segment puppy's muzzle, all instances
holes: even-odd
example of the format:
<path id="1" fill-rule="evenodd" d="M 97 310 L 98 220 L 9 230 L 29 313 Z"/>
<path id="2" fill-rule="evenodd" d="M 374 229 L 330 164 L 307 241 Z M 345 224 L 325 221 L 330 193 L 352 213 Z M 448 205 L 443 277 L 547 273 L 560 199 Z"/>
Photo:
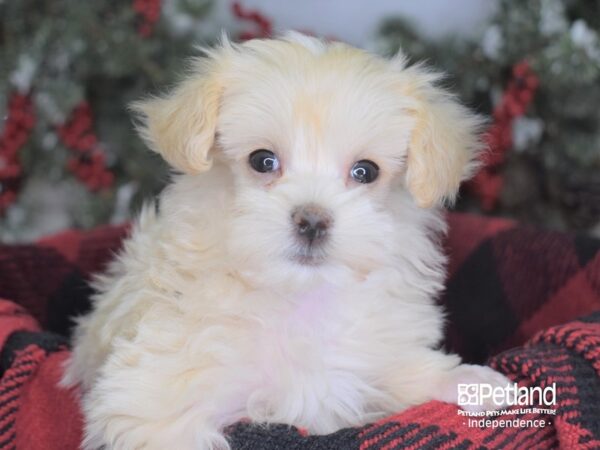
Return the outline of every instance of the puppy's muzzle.
<path id="1" fill-rule="evenodd" d="M 293 222 L 296 228 L 296 232 L 298 237 L 307 244 L 311 245 L 318 244 L 324 241 L 327 236 L 332 223 L 332 216 L 323 208 L 314 204 L 305 204 L 295 209 L 291 216 Z"/>

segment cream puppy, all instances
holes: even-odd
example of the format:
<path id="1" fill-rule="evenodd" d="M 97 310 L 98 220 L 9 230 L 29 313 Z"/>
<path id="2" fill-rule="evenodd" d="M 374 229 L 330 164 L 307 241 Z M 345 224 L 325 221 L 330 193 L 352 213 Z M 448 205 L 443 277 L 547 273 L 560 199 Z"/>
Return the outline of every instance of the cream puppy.
<path id="1" fill-rule="evenodd" d="M 436 84 L 439 77 L 418 65 L 408 67 L 401 55 L 389 61 L 340 43 L 328 43 L 296 33 L 278 40 L 254 40 L 238 45 L 225 42 L 194 63 L 189 74 L 171 94 L 139 102 L 133 107 L 141 119 L 140 130 L 147 143 L 180 173 L 160 197 L 159 213 L 152 208 L 144 210 L 118 258 L 97 281 L 93 312 L 78 320 L 72 356 L 65 370 L 64 385 L 82 385 L 86 449 L 227 449 L 224 427 L 245 418 L 260 422 L 280 422 L 307 428 L 311 433 L 329 433 L 343 427 L 361 425 L 431 399 L 457 402 L 457 383 L 487 382 L 502 387 L 509 381 L 489 368 L 462 364 L 458 356 L 438 350 L 445 316 L 435 301 L 443 287 L 446 260 L 438 241 L 446 226 L 438 205 L 454 199 L 461 181 L 470 175 L 480 143 L 477 134 L 481 121 Z"/>

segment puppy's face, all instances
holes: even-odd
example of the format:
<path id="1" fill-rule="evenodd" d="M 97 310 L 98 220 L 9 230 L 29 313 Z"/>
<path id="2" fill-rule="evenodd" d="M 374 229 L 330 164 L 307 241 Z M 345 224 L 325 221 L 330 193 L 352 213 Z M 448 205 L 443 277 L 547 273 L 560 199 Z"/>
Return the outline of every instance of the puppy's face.
<path id="1" fill-rule="evenodd" d="M 437 77 L 418 67 L 406 68 L 401 58 L 387 61 L 339 43 L 325 44 L 315 39 L 295 35 L 287 39 L 251 41 L 239 46 L 224 45 L 196 63 L 195 72 L 168 97 L 138 103 L 135 107 L 144 117 L 143 136 L 178 170 L 199 176 L 213 165 L 227 166 L 233 175 L 234 204 L 229 219 L 229 246 L 234 255 L 254 266 L 267 260 L 270 266 L 288 271 L 290 266 L 304 270 L 336 266 L 363 272 L 390 262 L 397 223 L 403 205 L 427 208 L 454 197 L 460 182 L 469 172 L 478 143 L 476 136 L 478 120 L 433 84 Z"/>

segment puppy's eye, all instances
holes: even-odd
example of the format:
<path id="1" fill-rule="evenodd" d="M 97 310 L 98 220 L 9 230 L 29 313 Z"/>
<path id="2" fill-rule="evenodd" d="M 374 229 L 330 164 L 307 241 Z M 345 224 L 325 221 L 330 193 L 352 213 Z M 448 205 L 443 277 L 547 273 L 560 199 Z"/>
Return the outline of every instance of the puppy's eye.
<path id="1" fill-rule="evenodd" d="M 275 154 L 272 151 L 264 149 L 258 149 L 250 154 L 249 159 L 249 163 L 252 168 L 256 171 L 262 173 L 273 172 L 278 170 L 280 165 L 279 160 Z"/>
<path id="2" fill-rule="evenodd" d="M 360 160 L 353 165 L 350 172 L 351 177 L 356 181 L 364 184 L 373 182 L 378 177 L 379 171 L 379 167 L 373 162 L 369 160 Z"/>

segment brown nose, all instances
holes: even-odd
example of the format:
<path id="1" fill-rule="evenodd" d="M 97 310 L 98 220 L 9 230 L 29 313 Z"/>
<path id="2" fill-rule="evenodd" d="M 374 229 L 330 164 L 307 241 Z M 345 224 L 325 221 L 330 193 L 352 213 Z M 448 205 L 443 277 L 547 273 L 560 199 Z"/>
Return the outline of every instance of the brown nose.
<path id="1" fill-rule="evenodd" d="M 306 204 L 295 209 L 291 217 L 296 227 L 296 231 L 299 237 L 311 244 L 322 241 L 326 236 L 332 222 L 332 218 L 328 212 L 319 206 L 312 204 Z"/>

